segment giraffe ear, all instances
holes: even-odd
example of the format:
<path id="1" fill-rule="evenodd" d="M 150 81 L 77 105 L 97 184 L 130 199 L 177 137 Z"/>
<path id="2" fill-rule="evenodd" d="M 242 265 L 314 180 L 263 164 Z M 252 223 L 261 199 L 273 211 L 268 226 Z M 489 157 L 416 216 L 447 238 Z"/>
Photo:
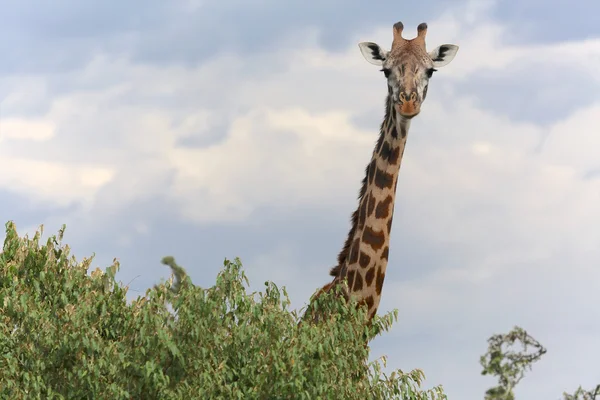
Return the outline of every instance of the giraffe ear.
<path id="1" fill-rule="evenodd" d="M 450 63 L 454 58 L 457 52 L 459 47 L 457 45 L 449 44 L 445 44 L 440 46 L 439 46 L 430 52 L 429 54 L 433 62 L 434 67 L 442 67 Z"/>
<path id="2" fill-rule="evenodd" d="M 381 66 L 385 60 L 387 56 L 388 52 L 383 50 L 380 46 L 375 43 L 371 42 L 362 42 L 358 44 L 361 52 L 367 61 L 372 64 L 376 65 Z"/>

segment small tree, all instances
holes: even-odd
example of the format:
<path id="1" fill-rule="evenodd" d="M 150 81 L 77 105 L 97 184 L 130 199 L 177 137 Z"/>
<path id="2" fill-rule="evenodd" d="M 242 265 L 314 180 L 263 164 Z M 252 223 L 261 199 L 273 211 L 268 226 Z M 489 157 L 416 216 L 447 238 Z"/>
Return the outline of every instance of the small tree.
<path id="1" fill-rule="evenodd" d="M 500 335 L 494 335 L 488 339 L 488 352 L 480 358 L 480 362 L 483 367 L 482 375 L 493 375 L 498 377 L 499 385 L 487 390 L 485 396 L 485 400 L 514 400 L 514 389 L 524 376 L 526 370 L 531 368 L 533 363 L 537 361 L 546 353 L 546 349 L 523 329 L 515 326 L 508 334 Z M 581 386 L 571 395 L 563 392 L 563 400 L 595 400 L 600 397 L 600 384 L 595 389 L 588 391 L 583 390 Z M 515 347 L 518 341 L 521 349 Z"/>
<path id="2" fill-rule="evenodd" d="M 480 363 L 483 367 L 482 375 L 493 375 L 498 377 L 498 385 L 486 391 L 485 400 L 514 400 L 514 388 L 521 380 L 524 376 L 526 370 L 531 369 L 531 365 L 540 359 L 542 355 L 546 353 L 546 349 L 523 329 L 519 327 L 515 327 L 507 334 L 500 334 L 494 335 L 488 339 L 488 352 L 480 358 Z M 520 345 L 520 349 L 515 349 L 517 341 Z"/>

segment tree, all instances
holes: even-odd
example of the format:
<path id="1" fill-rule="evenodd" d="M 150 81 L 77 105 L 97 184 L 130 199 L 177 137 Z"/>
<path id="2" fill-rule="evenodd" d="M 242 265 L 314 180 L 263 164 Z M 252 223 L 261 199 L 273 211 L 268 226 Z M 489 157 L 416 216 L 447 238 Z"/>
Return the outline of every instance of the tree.
<path id="1" fill-rule="evenodd" d="M 487 390 L 485 396 L 485 400 L 514 400 L 514 388 L 523 378 L 527 369 L 531 369 L 533 363 L 538 361 L 546 352 L 545 348 L 522 328 L 515 326 L 509 333 L 492 335 L 488 340 L 488 352 L 480 358 L 480 363 L 483 367 L 482 375 L 493 375 L 498 377 L 498 385 Z M 591 391 L 584 391 L 581 386 L 571 395 L 563 392 L 563 400 L 595 400 L 600 397 L 600 385 Z"/>
<path id="2" fill-rule="evenodd" d="M 321 325 L 298 324 L 299 316 L 288 308 L 290 303 L 285 290 L 268 281 L 263 292 L 247 293 L 248 282 L 239 260 L 226 261 L 213 287 L 203 288 L 194 285 L 184 269 L 177 265 L 171 256 L 162 261 L 173 269 L 174 276 L 150 289 L 133 301 L 126 301 L 127 288 L 114 279 L 120 265 L 116 261 L 104 271 L 97 269 L 90 273 L 91 257 L 78 262 L 61 243 L 65 227 L 41 245 L 41 230 L 32 239 L 18 236 L 15 225 L 9 221 L 0 261 L 0 346 L 3 356 L 0 360 L 0 393 L 2 398 L 18 399 L 33 398 L 58 399 L 85 398 L 112 399 L 170 399 L 193 398 L 260 399 L 270 398 L 293 399 L 445 399 L 441 386 L 426 390 L 419 388 L 424 377 L 422 371 L 383 373 L 381 360 L 367 363 L 369 349 L 363 342 L 379 333 L 387 331 L 396 318 L 395 312 L 374 320 L 372 328 L 364 325 L 365 311 L 332 296 L 325 296 L 314 306 L 322 307 L 329 320 Z"/>
<path id="3" fill-rule="evenodd" d="M 507 334 L 498 334 L 491 336 L 488 340 L 488 352 L 480 358 L 480 363 L 483 367 L 482 375 L 494 375 L 498 377 L 498 386 L 488 389 L 485 396 L 485 400 L 514 400 L 514 395 L 513 390 L 517 383 L 523 378 L 526 369 L 531 369 L 531 365 L 540 359 L 542 355 L 546 353 L 546 349 L 523 329 L 519 327 L 515 327 Z M 519 342 L 521 349 L 517 351 L 515 344 Z M 535 350 L 531 352 L 527 351 L 532 348 Z"/>

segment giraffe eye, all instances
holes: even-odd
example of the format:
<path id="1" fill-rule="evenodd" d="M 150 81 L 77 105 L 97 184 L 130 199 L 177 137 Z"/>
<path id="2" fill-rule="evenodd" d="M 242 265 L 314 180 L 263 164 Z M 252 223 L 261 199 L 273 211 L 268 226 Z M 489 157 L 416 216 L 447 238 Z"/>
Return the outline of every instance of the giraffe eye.
<path id="1" fill-rule="evenodd" d="M 381 69 L 381 70 L 384 74 L 387 79 L 390 75 L 391 71 L 389 69 L 385 68 Z"/>
<path id="2" fill-rule="evenodd" d="M 435 70 L 437 69 L 431 68 L 427 70 L 426 69 L 426 74 L 428 78 L 431 78 L 434 72 L 438 70 Z"/>

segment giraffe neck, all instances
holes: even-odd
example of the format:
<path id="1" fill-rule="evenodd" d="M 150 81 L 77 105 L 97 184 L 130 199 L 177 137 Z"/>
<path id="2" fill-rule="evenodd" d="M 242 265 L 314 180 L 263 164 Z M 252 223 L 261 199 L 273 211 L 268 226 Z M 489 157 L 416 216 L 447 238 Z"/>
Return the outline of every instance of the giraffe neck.
<path id="1" fill-rule="evenodd" d="M 411 120 L 409 120 L 397 115 L 388 94 L 385 117 L 380 127 L 380 135 L 374 150 L 371 161 L 366 168 L 365 175 L 359 197 L 359 205 L 352 217 L 352 225 L 344 246 L 338 257 L 338 265 L 331 270 L 330 274 L 338 281 L 346 277 L 348 281 L 347 293 L 355 300 L 368 306 L 368 316 L 370 320 L 375 314 L 379 305 L 388 260 L 390 237 L 396 193 L 397 181 Z"/>

